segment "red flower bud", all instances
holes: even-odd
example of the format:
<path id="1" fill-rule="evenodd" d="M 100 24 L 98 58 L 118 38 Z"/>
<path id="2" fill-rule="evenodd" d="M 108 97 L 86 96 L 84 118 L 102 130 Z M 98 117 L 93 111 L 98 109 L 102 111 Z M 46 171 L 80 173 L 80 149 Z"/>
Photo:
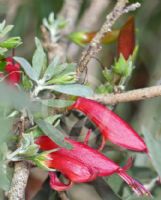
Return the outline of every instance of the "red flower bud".
<path id="1" fill-rule="evenodd" d="M 127 59 L 128 59 L 130 55 L 132 55 L 135 45 L 135 30 L 134 17 L 130 17 L 126 23 L 122 28 L 119 35 L 118 40 L 118 55 L 119 57 L 121 53 L 127 61 Z"/>
<path id="2" fill-rule="evenodd" d="M 69 109 L 75 109 L 82 112 L 89 117 L 89 118 L 99 129 L 103 137 L 102 143 L 100 148 L 101 150 L 104 146 L 105 141 L 108 140 L 117 145 L 127 149 L 136 151 L 141 152 L 147 152 L 147 148 L 143 140 L 133 128 L 116 114 L 112 111 L 98 102 L 88 99 L 80 97 L 77 100 Z"/>
<path id="3" fill-rule="evenodd" d="M 95 36 L 97 32 L 74 32 L 69 35 L 69 39 L 79 45 L 85 45 L 91 42 L 92 40 Z M 104 44 L 109 44 L 117 40 L 120 30 L 113 30 L 109 32 L 105 34 L 106 35 L 102 38 L 101 43 Z"/>
<path id="4" fill-rule="evenodd" d="M 50 184 L 52 188 L 60 191 L 66 189 L 70 188 L 73 182 L 74 183 L 89 182 L 96 179 L 98 177 L 102 177 L 111 175 L 117 173 L 135 192 L 139 195 L 150 195 L 150 193 L 138 182 L 127 174 L 126 171 L 131 165 L 131 162 L 126 166 L 122 168 L 105 156 L 98 151 L 92 148 L 85 144 L 66 138 L 65 141 L 71 144 L 73 148 L 71 150 L 61 147 L 56 151 L 50 153 L 46 156 L 46 160 L 40 161 L 45 163 L 45 165 L 49 168 L 55 169 L 62 173 L 65 177 L 69 179 L 69 183 L 65 184 L 61 183 L 56 176 L 56 174 L 50 173 L 51 179 Z M 39 145 L 41 150 L 52 150 L 58 147 L 51 139 L 46 136 L 41 136 L 34 142 Z"/>
<path id="5" fill-rule="evenodd" d="M 7 66 L 6 64 L 5 70 L 8 75 L 7 76 L 7 81 L 12 84 L 17 84 L 19 83 L 21 78 L 20 69 L 20 65 L 18 63 L 14 63 L 14 62 L 13 58 L 9 57 L 7 59 L 6 57 Z"/>

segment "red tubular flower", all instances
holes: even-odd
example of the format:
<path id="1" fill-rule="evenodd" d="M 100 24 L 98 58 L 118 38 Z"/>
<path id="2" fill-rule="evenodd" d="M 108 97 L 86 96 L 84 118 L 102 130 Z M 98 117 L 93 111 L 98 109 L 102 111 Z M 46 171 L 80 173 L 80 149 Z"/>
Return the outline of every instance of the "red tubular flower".
<path id="1" fill-rule="evenodd" d="M 101 150 L 104 146 L 106 140 L 108 140 L 117 145 L 127 149 L 136 151 L 141 152 L 146 152 L 148 151 L 146 146 L 143 140 L 132 127 L 112 111 L 101 104 L 95 101 L 88 99 L 80 97 L 79 97 L 73 105 L 69 107 L 69 110 L 74 109 L 82 112 L 89 117 L 89 118 L 99 129 L 103 137 L 102 139 L 102 143 L 100 149 Z"/>
<path id="2" fill-rule="evenodd" d="M 134 17 L 130 17 L 127 22 L 122 28 L 119 35 L 118 40 L 118 55 L 119 57 L 121 53 L 127 61 L 127 59 L 128 59 L 130 55 L 132 55 L 135 45 L 135 30 Z"/>
<path id="3" fill-rule="evenodd" d="M 111 175 L 117 173 L 133 190 L 135 192 L 139 195 L 150 195 L 150 193 L 138 182 L 126 173 L 126 171 L 131 165 L 131 163 L 126 166 L 122 168 L 105 156 L 98 151 L 92 148 L 85 144 L 66 138 L 65 141 L 71 144 L 73 148 L 71 150 L 61 147 L 60 146 L 58 150 L 48 154 L 45 160 L 41 161 L 45 165 L 49 168 L 55 169 L 62 173 L 69 180 L 69 184 L 63 184 L 58 178 L 55 173 L 52 172 L 49 174 L 51 178 L 50 183 L 51 187 L 56 190 L 60 191 L 65 190 L 71 187 L 72 183 L 90 182 L 90 181 L 94 180 L 98 177 L 102 177 Z M 51 139 L 46 136 L 42 136 L 36 139 L 35 143 L 39 145 L 41 150 L 52 150 L 58 147 Z"/>
<path id="4" fill-rule="evenodd" d="M 6 60 L 7 64 L 5 68 L 5 72 L 8 74 L 7 77 L 7 81 L 12 84 L 17 84 L 19 83 L 21 78 L 20 73 L 20 65 L 18 63 L 14 63 L 14 62 L 13 58 L 10 57 L 6 58 Z"/>

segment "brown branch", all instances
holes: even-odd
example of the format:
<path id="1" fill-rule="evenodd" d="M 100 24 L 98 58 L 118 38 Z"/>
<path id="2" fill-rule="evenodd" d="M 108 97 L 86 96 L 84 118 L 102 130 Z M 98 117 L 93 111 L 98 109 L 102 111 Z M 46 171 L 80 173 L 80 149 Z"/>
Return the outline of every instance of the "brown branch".
<path id="1" fill-rule="evenodd" d="M 79 13 L 81 2 L 82 4 L 82 0 L 66 0 L 60 13 L 59 16 L 60 17 L 64 18 L 68 23 L 66 27 L 62 30 L 61 35 L 65 35 L 70 33 L 74 29 L 75 25 Z M 50 37 L 50 35 L 47 29 L 42 24 L 41 29 L 41 30 L 43 38 L 43 44 L 47 51 L 49 60 L 50 61 L 52 60 L 54 56 L 59 56 L 62 60 L 63 62 L 66 58 L 66 55 L 68 43 L 67 40 L 63 40 L 62 42 L 53 42 Z"/>
<path id="2" fill-rule="evenodd" d="M 11 200 L 25 200 L 25 189 L 26 187 L 29 174 L 29 166 L 27 162 L 23 161 L 24 162 L 19 162 L 15 163 L 14 175 L 12 181 L 11 188 L 8 194 L 8 199 Z"/>
<path id="3" fill-rule="evenodd" d="M 45 25 L 44 27 L 42 24 L 41 29 L 43 40 L 43 45 L 46 50 L 47 50 L 49 62 L 53 59 L 54 56 L 58 56 L 63 59 L 64 59 L 65 55 L 64 57 L 64 50 L 66 49 L 65 45 L 61 44 L 60 46 L 60 44 L 56 42 L 52 42 L 50 36 L 50 35 L 46 28 L 45 29 Z"/>
<path id="4" fill-rule="evenodd" d="M 144 100 L 152 98 L 161 96 L 161 86 L 159 85 L 160 86 L 155 86 L 139 89 L 128 91 L 118 94 L 114 94 L 100 95 L 94 95 L 94 97 L 90 98 L 96 101 L 100 102 L 104 104 L 110 104 L 114 105 L 118 103 L 125 102 L 137 101 Z"/>
<path id="5" fill-rule="evenodd" d="M 100 20 L 101 18 L 102 13 L 104 13 L 105 9 L 107 9 L 108 6 L 110 2 L 110 0 L 91 0 L 89 7 L 86 9 L 83 15 L 78 24 L 76 29 L 79 31 L 82 30 L 92 31 L 98 29 L 101 22 Z M 80 46 L 76 45 L 74 45 L 73 43 L 69 45 L 68 52 L 69 57 L 73 60 L 77 60 L 77 59 L 81 52 L 81 50 Z"/>
<path id="6" fill-rule="evenodd" d="M 111 13 L 106 16 L 106 20 L 104 24 L 102 26 L 100 30 L 92 40 L 90 44 L 87 49 L 83 52 L 78 65 L 77 72 L 78 76 L 80 76 L 86 69 L 88 64 L 92 57 L 95 57 L 97 53 L 101 50 L 101 45 L 100 47 L 101 40 L 107 32 L 111 31 L 111 28 L 117 19 L 123 14 L 126 4 L 129 1 L 127 0 L 118 0 L 114 8 Z"/>
<path id="7" fill-rule="evenodd" d="M 26 161 L 19 161 L 21 162 L 16 162 L 14 168 L 14 174 L 12 180 L 12 181 L 9 192 L 8 193 L 8 199 L 11 200 L 25 200 L 25 191 L 29 175 L 29 163 Z M 21 120 L 21 124 L 20 124 L 18 129 L 19 129 L 19 145 L 22 139 L 22 135 L 25 131 L 26 128 L 28 128 L 29 123 L 25 123 L 25 119 L 26 115 L 25 113 L 22 113 Z"/>

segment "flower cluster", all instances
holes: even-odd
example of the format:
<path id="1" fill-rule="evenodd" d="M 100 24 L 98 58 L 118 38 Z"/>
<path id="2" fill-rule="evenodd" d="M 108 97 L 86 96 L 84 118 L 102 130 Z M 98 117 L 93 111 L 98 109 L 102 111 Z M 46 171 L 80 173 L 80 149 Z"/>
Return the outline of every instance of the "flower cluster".
<path id="1" fill-rule="evenodd" d="M 81 111 L 88 116 L 93 123 L 99 128 L 101 133 L 103 137 L 103 141 L 100 149 L 98 150 L 91 148 L 93 147 L 88 146 L 88 142 L 90 130 L 87 135 L 84 143 L 78 142 L 69 138 L 65 138 L 65 142 L 66 142 L 72 145 L 72 149 L 67 149 L 59 146 L 47 136 L 41 136 L 36 139 L 35 142 L 43 152 L 35 158 L 35 163 L 39 165 L 44 167 L 50 171 L 53 171 L 53 169 L 60 172 L 68 180 L 67 184 L 60 181 L 58 177 L 56 172 L 50 172 L 50 184 L 53 189 L 60 191 L 65 190 L 71 187 L 73 183 L 89 182 L 96 179 L 98 177 L 102 177 L 111 175 L 115 173 L 119 175 L 138 195 L 150 195 L 150 193 L 137 181 L 125 172 L 131 167 L 132 162 L 130 161 L 127 165 L 122 168 L 100 152 L 99 150 L 102 149 L 107 139 L 116 144 L 122 147 L 132 150 L 142 152 L 148 152 L 147 148 L 142 138 L 122 119 L 113 112 L 107 108 L 100 104 L 94 101 L 85 98 L 79 97 L 73 105 L 69 107 L 69 110 L 74 109 Z"/>
<path id="2" fill-rule="evenodd" d="M 111 175 L 115 173 L 119 175 L 133 190 L 135 192 L 139 195 L 151 195 L 141 184 L 126 173 L 126 172 L 131 165 L 131 160 L 127 164 L 127 165 L 122 168 L 107 157 L 103 155 L 103 154 L 84 143 L 78 142 L 68 138 L 65 139 L 65 141 L 72 145 L 72 150 L 60 147 L 56 144 L 47 136 L 41 136 L 36 139 L 35 143 L 39 145 L 40 149 L 43 150 L 49 151 L 49 153 L 42 153 L 41 159 L 37 158 L 36 160 L 39 160 L 39 164 L 42 166 L 46 166 L 50 170 L 54 169 L 62 173 L 69 182 L 66 184 L 60 181 L 57 176 L 56 172 L 49 172 L 50 178 L 50 184 L 51 188 L 56 189 L 54 190 L 60 191 L 69 189 L 72 185 L 74 183 L 90 182 L 90 181 L 94 180 L 98 177 L 102 177 Z M 51 152 L 48 150 L 52 150 Z"/>
<path id="3" fill-rule="evenodd" d="M 13 85 L 15 84 L 19 84 L 21 79 L 20 65 L 14 61 L 15 60 L 11 57 L 7 57 L 5 60 L 6 64 L 3 72 L 0 73 L 0 77 L 7 80 L 7 82 Z"/>

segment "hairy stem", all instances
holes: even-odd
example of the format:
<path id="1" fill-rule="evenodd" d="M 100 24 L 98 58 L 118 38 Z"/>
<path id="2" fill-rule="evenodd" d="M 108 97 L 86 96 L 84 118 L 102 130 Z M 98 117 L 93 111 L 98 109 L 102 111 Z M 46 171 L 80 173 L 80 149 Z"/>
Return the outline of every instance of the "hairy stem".
<path id="1" fill-rule="evenodd" d="M 137 89 L 129 91 L 128 91 L 121 93 L 113 94 L 115 93 L 104 95 L 94 95 L 94 97 L 90 98 L 96 101 L 100 102 L 104 104 L 110 104 L 114 105 L 118 103 L 125 102 L 137 101 L 144 100 L 152 98 L 161 96 L 161 87 L 160 85 L 158 86 L 154 86 L 145 88 Z"/>
<path id="2" fill-rule="evenodd" d="M 82 55 L 78 64 L 77 73 L 79 77 L 87 68 L 87 66 L 92 57 L 96 57 L 95 56 L 101 49 L 101 45 L 100 47 L 101 40 L 107 32 L 111 31 L 111 29 L 113 25 L 116 21 L 124 12 L 125 6 L 126 8 L 126 2 L 127 4 L 128 0 L 118 0 L 114 8 L 111 13 L 110 13 L 106 16 L 106 20 L 102 26 L 100 30 L 92 40 L 88 47 L 85 51 L 82 52 Z"/>
<path id="3" fill-rule="evenodd" d="M 21 161 L 23 162 L 16 162 L 15 165 L 14 174 L 11 185 L 11 188 L 8 194 L 8 199 L 11 200 L 25 200 L 25 190 L 27 182 L 29 175 L 29 164 L 25 161 Z"/>

